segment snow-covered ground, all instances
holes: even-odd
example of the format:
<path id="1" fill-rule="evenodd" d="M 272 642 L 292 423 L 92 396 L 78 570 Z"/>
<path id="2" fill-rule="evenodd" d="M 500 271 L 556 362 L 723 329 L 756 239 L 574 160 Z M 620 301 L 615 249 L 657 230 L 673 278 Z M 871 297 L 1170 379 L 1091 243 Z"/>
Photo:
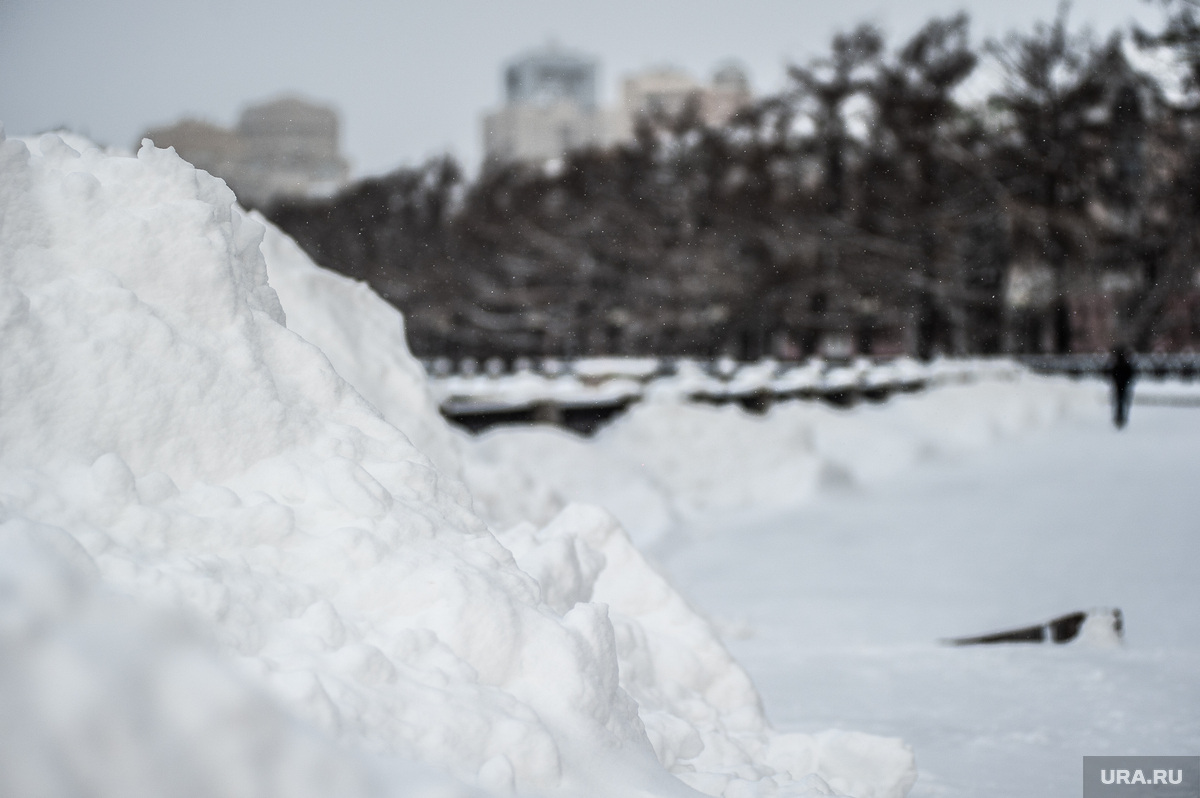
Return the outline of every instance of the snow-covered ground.
<path id="1" fill-rule="evenodd" d="M 405 348 L 401 317 L 365 286 L 317 268 L 281 233 L 237 208 L 225 185 L 151 145 L 130 157 L 50 135 L 32 141 L 0 140 L 0 559 L 0 795 L 220 796 L 675 795 L 901 798 L 917 778 L 907 738 L 927 748 L 920 794 L 977 794 L 975 784 L 1006 785 L 1007 752 L 1030 755 L 1032 778 L 1061 787 L 1061 754 L 1080 728 L 1112 745 L 1168 739 L 1194 746 L 1193 695 L 1163 694 L 1195 671 L 1195 596 L 1184 575 L 1193 555 L 1183 472 L 1166 465 L 1146 475 L 1176 527 L 1141 529 L 1153 512 L 1123 498 L 1121 473 L 1162 453 L 1138 426 L 1168 409 L 1135 408 L 1134 428 L 1120 439 L 1106 429 L 1099 386 L 947 364 L 970 379 L 853 412 L 788 402 L 761 416 L 687 403 L 678 391 L 657 391 L 590 442 L 553 429 L 502 431 L 472 440 L 441 421 L 421 369 Z M 1034 621 L 1090 604 L 1121 605 L 1132 630 L 1124 650 L 947 650 L 932 640 Z M 1158 433 L 1166 450 L 1183 452 L 1195 433 L 1172 415 Z M 724 645 L 717 630 L 749 661 L 767 700 Z M 1072 691 L 1108 701 L 1099 709 L 1062 699 Z M 980 777 L 964 764 L 963 749 L 987 766 Z M 1132 448 L 1122 460 L 1104 448 L 1114 439 Z M 1089 512 L 1070 486 L 1101 498 Z M 1123 705 L 1122 686 L 1139 691 L 1137 705 Z M 652 563 L 663 561 L 684 593 Z"/>
<path id="2" fill-rule="evenodd" d="M 1133 400 L 1135 404 L 1183 407 L 1200 407 L 1200 381 L 1188 381 L 1168 379 L 1144 379 L 1135 380 Z"/>
<path id="3" fill-rule="evenodd" d="M 907 739 L 915 748 L 920 776 L 912 796 L 1055 797 L 1080 793 L 1081 755 L 1152 754 L 1195 755 L 1200 749 L 1200 565 L 1200 409 L 1134 405 L 1130 427 L 1118 434 L 1102 417 L 1075 417 L 1034 436 L 930 463 L 869 488 L 827 492 L 805 507 L 765 517 L 731 519 L 700 529 L 661 555 L 669 573 L 685 593 L 716 618 L 732 651 L 749 670 L 776 725 L 793 731 L 844 725 Z M 953 648 L 937 644 L 940 639 L 1021 626 L 1092 606 L 1120 607 L 1126 618 L 1126 644 L 1120 647 L 1018 645 Z M 1195 394 L 1195 389 L 1166 386 L 1166 394 Z"/>

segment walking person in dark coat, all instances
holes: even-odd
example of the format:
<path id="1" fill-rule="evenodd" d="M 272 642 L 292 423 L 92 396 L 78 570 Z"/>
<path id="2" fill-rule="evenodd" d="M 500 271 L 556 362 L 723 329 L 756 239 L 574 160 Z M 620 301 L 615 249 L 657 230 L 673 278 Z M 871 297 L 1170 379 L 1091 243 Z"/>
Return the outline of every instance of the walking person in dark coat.
<path id="1" fill-rule="evenodd" d="M 1107 370 L 1113 386 L 1113 396 L 1114 424 L 1119 429 L 1124 427 L 1127 421 L 1129 408 L 1132 398 L 1132 384 L 1135 374 L 1135 370 L 1126 347 L 1122 345 L 1114 349 Z"/>

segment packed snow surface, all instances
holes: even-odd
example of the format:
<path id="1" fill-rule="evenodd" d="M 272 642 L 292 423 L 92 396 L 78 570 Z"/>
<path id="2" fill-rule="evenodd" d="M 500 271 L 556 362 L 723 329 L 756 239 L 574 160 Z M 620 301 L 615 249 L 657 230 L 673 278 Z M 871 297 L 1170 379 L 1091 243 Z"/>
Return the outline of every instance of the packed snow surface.
<path id="1" fill-rule="evenodd" d="M 0 519 L 0 702 L 0 793 L 46 795 L 444 795 L 470 791 L 574 795 L 807 795 L 904 796 L 916 778 L 911 752 L 901 741 L 848 731 L 774 732 L 753 686 L 705 621 L 640 554 L 616 519 L 602 509 L 582 505 L 525 469 L 485 463 L 437 419 L 420 375 L 404 348 L 398 315 L 362 286 L 317 270 L 291 244 L 239 210 L 224 184 L 149 143 L 130 158 L 46 136 L 35 143 L 0 141 Z M 668 489 L 687 497 L 695 478 Z M 390 354 L 359 348 L 365 336 Z"/>
<path id="2" fill-rule="evenodd" d="M 1200 751 L 1200 619 L 1200 516 L 1195 495 L 1200 476 L 1200 409 L 1134 404 L 1128 427 L 1116 432 L 1103 409 L 1070 417 L 1039 434 L 933 461 L 871 488 L 826 493 L 805 506 L 724 519 L 662 553 L 661 562 L 678 584 L 717 620 L 733 652 L 752 674 L 776 725 L 796 732 L 844 724 L 882 735 L 902 734 L 915 748 L 920 775 L 911 798 L 1060 798 L 1081 792 L 1081 757 L 1088 755 L 1194 755 Z M 1122 609 L 1125 643 L 1114 646 L 1111 634 L 1087 634 L 1067 645 L 1025 644 L 949 647 L 939 640 L 1016 628 L 1096 606 Z M 1153 396 L 1160 387 L 1146 381 L 1135 388 Z M 1172 392 L 1196 394 L 1196 386 L 1176 385 Z"/>

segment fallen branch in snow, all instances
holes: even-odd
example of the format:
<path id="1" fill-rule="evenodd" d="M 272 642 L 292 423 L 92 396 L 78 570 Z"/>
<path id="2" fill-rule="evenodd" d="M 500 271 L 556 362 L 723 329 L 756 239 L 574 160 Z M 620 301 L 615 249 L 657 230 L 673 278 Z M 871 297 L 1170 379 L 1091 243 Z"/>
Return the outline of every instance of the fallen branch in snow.
<path id="1" fill-rule="evenodd" d="M 1123 616 L 1118 608 L 1101 608 L 1067 614 L 1040 624 L 978 636 L 946 639 L 944 643 L 956 646 L 1007 643 L 1042 643 L 1048 640 L 1058 644 L 1068 643 L 1082 636 L 1096 641 L 1105 640 L 1118 643 L 1123 636 Z"/>

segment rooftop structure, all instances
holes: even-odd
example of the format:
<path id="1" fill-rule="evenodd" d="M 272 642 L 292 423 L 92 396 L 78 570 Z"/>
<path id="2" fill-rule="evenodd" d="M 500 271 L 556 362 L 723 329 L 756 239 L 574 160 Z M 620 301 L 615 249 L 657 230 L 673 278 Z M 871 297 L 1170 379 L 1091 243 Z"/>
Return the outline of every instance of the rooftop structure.
<path id="1" fill-rule="evenodd" d="M 596 108 L 596 62 L 586 57 L 568 52 L 552 45 L 544 49 L 529 52 L 511 62 L 505 70 L 505 92 L 508 105 L 524 104 L 543 107 L 563 103 L 586 109 Z"/>

